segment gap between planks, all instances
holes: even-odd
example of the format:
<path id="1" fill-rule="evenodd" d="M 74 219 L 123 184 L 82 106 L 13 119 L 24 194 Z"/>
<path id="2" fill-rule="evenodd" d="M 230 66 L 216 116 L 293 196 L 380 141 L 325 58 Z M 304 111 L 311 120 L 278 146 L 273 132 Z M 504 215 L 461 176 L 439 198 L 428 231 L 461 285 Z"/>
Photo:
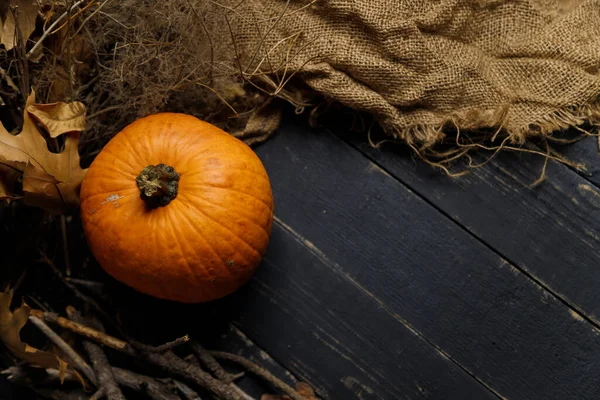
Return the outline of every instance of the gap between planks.
<path id="1" fill-rule="evenodd" d="M 429 199 L 418 190 L 397 176 L 367 153 L 329 129 L 325 128 L 328 133 L 334 136 L 348 146 L 363 155 L 375 168 L 396 181 L 423 201 L 437 211 L 470 236 L 482 244 L 496 255 L 509 266 L 525 276 L 569 309 L 569 311 L 574 318 L 585 321 L 590 324 L 598 330 L 600 330 L 600 322 L 595 317 L 588 315 L 576 305 L 572 304 L 565 298 L 561 295 L 553 290 L 537 277 L 520 266 L 473 232 L 467 227 Z M 562 168 L 566 168 L 570 173 L 580 177 L 599 189 L 595 184 L 571 169 L 567 166 L 561 165 Z"/>
<path id="2" fill-rule="evenodd" d="M 456 360 L 441 348 L 413 327 L 409 322 L 393 311 L 382 301 L 345 272 L 341 266 L 332 260 L 315 245 L 275 215 L 274 222 L 287 232 L 300 244 L 305 247 L 333 271 L 338 274 L 344 279 L 371 299 L 383 310 L 393 318 L 405 327 L 416 336 L 432 347 L 440 357 L 449 360 L 466 373 L 477 382 L 483 386 L 489 391 L 500 399 L 507 399 L 499 393 Z"/>

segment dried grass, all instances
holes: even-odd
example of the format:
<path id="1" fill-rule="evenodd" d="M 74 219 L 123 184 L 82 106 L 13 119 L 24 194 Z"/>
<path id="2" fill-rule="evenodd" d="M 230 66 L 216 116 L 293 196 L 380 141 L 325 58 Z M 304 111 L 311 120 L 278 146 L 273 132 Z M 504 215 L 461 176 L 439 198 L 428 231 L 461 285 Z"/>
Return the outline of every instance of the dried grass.
<path id="1" fill-rule="evenodd" d="M 53 13 L 39 33 L 37 39 L 52 27 L 51 33 L 44 42 L 44 55 L 37 64 L 29 63 L 38 98 L 48 102 L 70 100 L 80 100 L 88 106 L 88 128 L 82 137 L 80 149 L 85 160 L 97 153 L 112 136 L 126 125 L 139 117 L 161 111 L 185 112 L 210 122 L 239 137 L 243 135 L 244 129 L 254 113 L 273 98 L 281 98 L 299 107 L 307 105 L 284 88 L 290 81 L 293 71 L 285 71 L 285 65 L 278 65 L 273 76 L 279 77 L 284 70 L 283 81 L 273 80 L 262 68 L 260 73 L 242 67 L 230 23 L 239 16 L 237 9 L 209 0 L 94 0 L 81 2 L 50 2 L 47 6 Z M 257 48 L 253 58 L 266 60 L 271 49 Z M 252 142 L 263 140 L 260 135 L 248 139 Z M 55 24 L 65 12 L 67 17 Z M 32 37 L 30 42 L 35 43 L 37 37 Z"/>

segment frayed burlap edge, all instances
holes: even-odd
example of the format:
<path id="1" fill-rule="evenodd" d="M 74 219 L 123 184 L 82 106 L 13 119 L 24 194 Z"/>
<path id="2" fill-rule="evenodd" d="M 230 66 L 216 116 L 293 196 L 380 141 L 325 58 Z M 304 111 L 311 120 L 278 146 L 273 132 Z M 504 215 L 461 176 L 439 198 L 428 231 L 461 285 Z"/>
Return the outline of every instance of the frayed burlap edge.
<path id="1" fill-rule="evenodd" d="M 510 151 L 528 153 L 544 157 L 544 164 L 539 178 L 530 186 L 534 187 L 545 181 L 548 162 L 552 160 L 568 166 L 580 172 L 586 172 L 585 164 L 573 161 L 552 148 L 551 144 L 567 144 L 574 143 L 586 137 L 597 137 L 600 151 L 600 98 L 592 103 L 568 107 L 558 110 L 531 124 L 517 129 L 508 129 L 504 126 L 509 106 L 503 107 L 494 112 L 480 112 L 472 110 L 444 118 L 441 123 L 428 125 L 415 125 L 399 127 L 383 119 L 377 119 L 378 124 L 391 138 L 373 142 L 370 129 L 367 133 L 369 144 L 376 149 L 389 142 L 400 142 L 409 146 L 416 155 L 426 163 L 452 177 L 459 177 L 487 164 L 502 151 Z M 484 150 L 492 153 L 482 162 L 476 163 L 470 155 L 474 150 Z M 566 130 L 575 130 L 579 135 L 574 138 L 560 137 Z M 466 160 L 466 167 L 456 170 L 451 169 L 458 160 Z M 440 145 L 446 145 L 444 150 L 439 150 Z"/>

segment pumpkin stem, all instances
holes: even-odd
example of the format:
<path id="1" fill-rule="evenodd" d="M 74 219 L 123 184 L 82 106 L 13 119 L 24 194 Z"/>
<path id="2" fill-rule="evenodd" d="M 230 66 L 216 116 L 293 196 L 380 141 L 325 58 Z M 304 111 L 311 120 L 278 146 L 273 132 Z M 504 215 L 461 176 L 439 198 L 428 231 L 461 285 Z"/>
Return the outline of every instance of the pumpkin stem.
<path id="1" fill-rule="evenodd" d="M 137 184 L 141 194 L 141 197 L 149 208 L 154 208 L 167 205 L 178 195 L 178 184 L 180 176 L 173 167 L 162 164 L 150 165 L 144 168 L 136 179 Z"/>

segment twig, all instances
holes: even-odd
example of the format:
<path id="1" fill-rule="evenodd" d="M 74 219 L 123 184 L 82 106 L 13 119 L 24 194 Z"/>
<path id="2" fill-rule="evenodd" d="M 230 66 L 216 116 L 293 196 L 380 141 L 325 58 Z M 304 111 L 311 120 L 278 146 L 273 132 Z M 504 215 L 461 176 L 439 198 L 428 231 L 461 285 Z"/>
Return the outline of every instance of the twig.
<path id="1" fill-rule="evenodd" d="M 20 286 L 25 278 L 27 274 L 28 269 L 26 267 L 21 273 L 14 285 L 12 286 L 12 290 L 13 292 L 17 292 Z"/>
<path id="2" fill-rule="evenodd" d="M 83 346 L 88 354 L 97 378 L 99 389 L 103 389 L 107 400 L 126 400 L 118 386 L 114 375 L 107 357 L 99 345 L 87 340 L 83 340 Z M 83 322 L 83 318 L 74 308 L 70 307 L 66 311 L 74 321 Z M 102 325 L 96 321 L 95 322 L 89 321 L 96 325 L 96 329 L 100 332 L 104 331 Z"/>
<path id="3" fill-rule="evenodd" d="M 109 400 L 125 400 L 125 399 L 117 384 L 105 354 L 98 345 L 89 341 L 85 341 L 83 345 L 89 355 L 90 359 L 98 378 L 98 383 L 103 390 L 104 388 L 106 399 Z"/>
<path id="4" fill-rule="evenodd" d="M 192 389 L 184 383 L 176 380 L 173 381 L 177 388 L 186 400 L 202 400 L 202 398 Z"/>
<path id="5" fill-rule="evenodd" d="M 189 341 L 189 336 L 185 335 L 174 340 L 158 346 L 153 346 L 149 345 L 139 342 L 127 335 L 127 333 L 122 330 L 119 316 L 117 313 L 117 329 L 120 334 L 124 337 L 133 348 L 137 350 L 142 352 L 153 353 L 163 353 L 172 349 Z"/>
<path id="6" fill-rule="evenodd" d="M 304 397 L 297 393 L 294 389 L 262 367 L 247 359 L 241 356 L 229 353 L 216 351 L 209 352 L 216 358 L 231 361 L 243 367 L 250 372 L 260 377 L 285 393 L 294 400 L 306 400 Z"/>
<path id="7" fill-rule="evenodd" d="M 0 67 L 0 77 L 6 81 L 9 87 L 13 89 L 16 93 L 20 93 L 21 92 L 12 79 L 3 68 Z"/>
<path id="8" fill-rule="evenodd" d="M 80 279 L 68 278 L 66 276 L 65 280 L 78 288 L 82 288 L 86 289 L 92 295 L 96 297 L 106 303 L 110 305 L 114 305 L 114 300 L 110 295 L 111 290 L 107 286 L 106 284 L 99 282 Z"/>
<path id="9" fill-rule="evenodd" d="M 222 381 L 230 383 L 238 379 L 244 375 L 244 373 L 236 374 L 232 374 L 226 371 L 208 351 L 201 345 L 195 341 L 191 343 L 191 347 L 195 354 L 203 365 L 216 377 Z"/>
<path id="10" fill-rule="evenodd" d="M 117 381 L 120 386 L 143 394 L 152 400 L 181 400 L 179 396 L 170 391 L 165 385 L 150 377 L 132 372 L 132 371 L 115 367 L 111 367 L 112 371 Z M 32 381 L 33 374 L 38 368 L 31 367 L 24 364 L 13 366 L 0 372 L 1 375 L 6 375 L 8 380 L 15 383 L 30 386 Z M 39 379 L 35 374 L 35 382 L 36 386 L 48 386 L 60 384 L 60 371 L 56 369 L 46 369 L 47 378 Z M 75 375 L 68 373 L 65 377 L 65 381 L 80 382 Z"/>
<path id="11" fill-rule="evenodd" d="M 75 285 L 75 286 L 79 286 L 90 290 L 96 295 L 104 290 L 105 290 L 105 284 L 100 282 L 87 280 L 68 277 L 64 277 L 66 281 Z"/>
<path id="12" fill-rule="evenodd" d="M 99 390 L 95 392 L 92 396 L 90 396 L 89 400 L 98 400 L 104 397 L 105 395 L 106 394 L 104 389 L 99 389 Z"/>
<path id="13" fill-rule="evenodd" d="M 72 321 L 66 318 L 58 316 L 56 313 L 46 312 L 40 310 L 32 309 L 30 313 L 31 315 L 48 322 L 54 323 L 63 328 L 71 331 L 94 341 L 107 346 L 116 350 L 131 354 L 135 353 L 135 349 L 126 342 L 103 333 L 78 323 Z"/>
<path id="14" fill-rule="evenodd" d="M 66 221 L 66 217 L 62 214 L 60 218 L 61 227 L 62 239 L 64 259 L 65 259 L 65 272 L 67 276 L 70 276 L 71 274 L 70 260 L 68 246 L 67 236 Z"/>
<path id="15" fill-rule="evenodd" d="M 83 93 L 92 86 L 100 79 L 100 75 L 96 75 L 96 76 L 90 79 L 84 84 L 79 86 L 77 90 L 76 96 L 78 96 L 82 93 Z"/>
<path id="16" fill-rule="evenodd" d="M 159 353 L 138 350 L 128 343 L 83 325 L 58 316 L 52 313 L 47 313 L 37 310 L 31 310 L 32 314 L 44 319 L 49 319 L 55 322 L 64 328 L 111 347 L 130 356 L 139 358 L 152 364 L 160 368 L 167 373 L 192 382 L 209 390 L 218 396 L 225 400 L 244 400 L 241 395 L 228 384 L 220 381 L 214 378 L 209 374 L 198 367 L 190 363 L 185 361 L 171 352 Z"/>
<path id="17" fill-rule="evenodd" d="M 79 370 L 83 372 L 90 381 L 95 384 L 97 383 L 96 377 L 92 369 L 65 341 L 40 319 L 34 315 L 30 315 L 29 320 L 37 327 L 57 346 L 69 357 L 71 361 Z"/>
<path id="18" fill-rule="evenodd" d="M 90 14 L 87 18 L 82 21 L 80 26 L 77 31 L 74 32 L 73 37 L 77 35 L 90 19 L 94 17 L 97 13 L 99 13 L 102 8 L 109 0 L 105 0 L 100 4 L 99 4 L 95 11 Z"/>
<path id="19" fill-rule="evenodd" d="M 46 38 L 50 34 L 51 34 L 55 27 L 77 7 L 83 3 L 88 0 L 80 0 L 75 3 L 66 11 L 62 15 L 58 17 L 56 21 L 46 30 L 44 32 L 40 38 L 29 51 L 26 55 L 26 58 L 29 59 Z"/>
<path id="20" fill-rule="evenodd" d="M 189 337 L 190 336 L 186 335 L 184 336 L 176 339 L 170 342 L 168 342 L 162 345 L 154 347 L 153 346 L 145 347 L 146 351 L 160 353 L 162 353 L 172 349 L 183 344 L 187 343 L 189 341 Z"/>
<path id="21" fill-rule="evenodd" d="M 89 297 L 84 294 L 74 285 L 66 279 L 63 274 L 56 266 L 52 260 L 43 252 L 41 252 L 42 261 L 48 265 L 55 274 L 65 285 L 68 288 L 74 293 L 74 295 L 85 303 L 92 307 L 92 309 L 104 318 L 106 322 L 110 323 L 113 327 L 115 325 L 114 321 L 95 300 Z"/>
<path id="22" fill-rule="evenodd" d="M 171 352 L 164 353 L 150 353 L 142 354 L 141 358 L 159 367 L 168 373 L 178 377 L 189 381 L 206 388 L 217 395 L 224 399 L 233 400 L 244 400 L 241 396 L 227 384 L 219 381 L 215 379 L 209 374 L 198 367 L 190 363 L 185 361 Z"/>
<path id="23" fill-rule="evenodd" d="M 209 42 L 210 58 L 210 65 L 211 67 L 209 71 L 209 84 L 210 86 L 213 82 L 214 56 L 214 45 L 209 31 L 206 25 L 194 7 L 190 0 L 188 2 L 190 8 L 200 23 L 206 35 Z"/>
<path id="24" fill-rule="evenodd" d="M 241 389 L 235 383 L 231 382 L 229 384 L 233 390 L 237 392 L 244 400 L 256 400 Z M 189 360 L 193 365 L 200 366 L 198 358 L 191 354 L 184 358 L 184 360 Z M 222 369 L 222 368 L 214 358 L 214 357 L 205 350 L 209 357 L 211 357 L 218 366 Z M 242 372 L 234 375 L 240 377 L 246 374 Z"/>
<path id="25" fill-rule="evenodd" d="M 123 387 L 136 391 L 141 392 L 153 400 L 180 400 L 179 396 L 172 393 L 163 384 L 152 378 L 147 376 L 138 374 L 128 370 L 112 367 L 113 372 L 118 384 Z"/>
<path id="26" fill-rule="evenodd" d="M 24 98 L 28 95 L 29 91 L 29 76 L 28 65 L 25 56 L 26 45 L 23 38 L 22 32 L 19 25 L 19 14 L 18 5 L 16 6 L 11 6 L 10 10 L 13 16 L 15 23 L 15 29 L 17 41 L 15 48 L 17 49 L 18 59 L 18 63 L 21 67 L 21 74 L 20 78 L 21 92 Z"/>
<path id="27" fill-rule="evenodd" d="M 87 117 L 88 119 L 92 119 L 100 115 L 108 112 L 117 110 L 122 108 L 122 106 L 109 106 L 92 114 Z"/>

